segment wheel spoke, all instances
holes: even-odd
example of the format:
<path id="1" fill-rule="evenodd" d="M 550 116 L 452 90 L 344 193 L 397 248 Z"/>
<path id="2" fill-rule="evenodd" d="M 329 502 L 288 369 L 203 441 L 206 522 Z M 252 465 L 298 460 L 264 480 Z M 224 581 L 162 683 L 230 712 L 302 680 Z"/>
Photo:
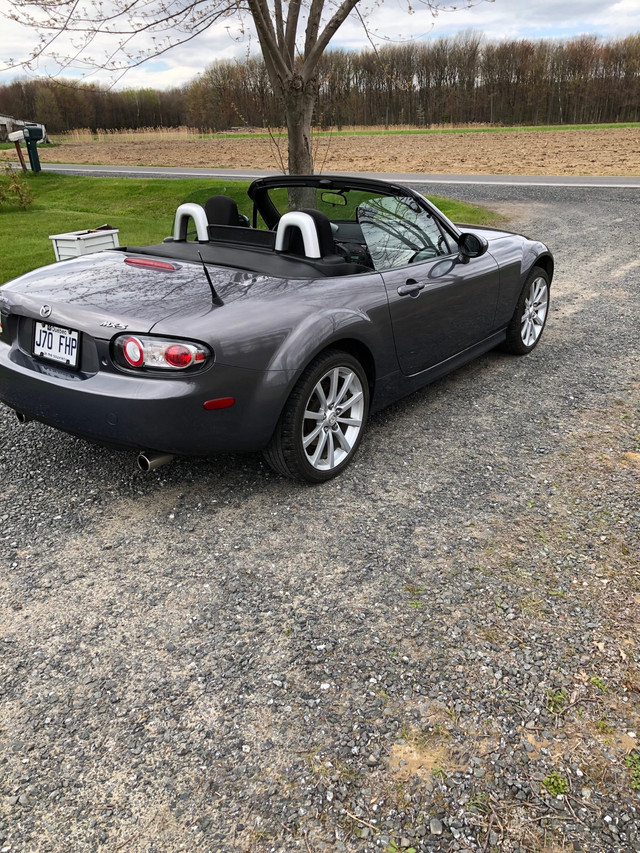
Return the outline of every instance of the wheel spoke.
<path id="1" fill-rule="evenodd" d="M 311 400 L 315 394 L 317 397 L 320 405 L 320 409 L 326 411 L 328 404 L 327 398 L 322 387 L 322 379 L 316 385 L 310 399 Z"/>
<path id="2" fill-rule="evenodd" d="M 319 463 L 321 459 L 325 446 L 327 442 L 328 433 L 321 429 L 319 439 L 315 451 L 311 460 L 311 464 L 315 467 L 319 467 Z"/>
<path id="3" fill-rule="evenodd" d="M 359 427 L 362 423 L 361 419 L 355 418 L 338 417 L 337 422 L 342 425 L 349 426 Z"/>
<path id="4" fill-rule="evenodd" d="M 546 303 L 546 285 L 541 279 L 537 279 L 534 283 L 532 298 L 533 304 L 539 304 L 544 301 Z"/>
<path id="5" fill-rule="evenodd" d="M 336 438 L 337 438 L 339 443 L 345 452 L 348 453 L 352 450 L 352 444 L 348 441 L 346 435 L 339 429 L 330 433 Z"/>
<path id="6" fill-rule="evenodd" d="M 340 375 L 340 368 L 336 368 L 331 372 L 329 394 L 328 392 L 327 403 L 330 405 L 335 404 L 338 390 Z"/>
<path id="7" fill-rule="evenodd" d="M 327 434 L 328 453 L 328 457 L 327 462 L 330 469 L 335 466 L 335 453 L 334 432 L 330 430 Z"/>
<path id="8" fill-rule="evenodd" d="M 335 405 L 340 405 L 345 395 L 349 389 L 354 378 L 353 372 L 350 372 L 345 378 L 339 393 L 335 400 Z"/>
<path id="9" fill-rule="evenodd" d="M 547 307 L 547 303 L 537 303 L 533 305 L 532 313 L 536 316 L 544 319 L 546 315 Z"/>
<path id="10" fill-rule="evenodd" d="M 346 411 L 352 408 L 357 403 L 362 399 L 363 395 L 362 391 L 357 391 L 341 406 L 342 410 Z"/>
<path id="11" fill-rule="evenodd" d="M 305 410 L 304 415 L 304 420 L 308 420 L 323 421 L 325 416 L 324 412 L 320 411 L 315 411 Z"/>
<path id="12" fill-rule="evenodd" d="M 306 437 L 303 437 L 303 445 L 305 449 L 316 439 L 323 429 L 322 424 L 318 424 Z"/>

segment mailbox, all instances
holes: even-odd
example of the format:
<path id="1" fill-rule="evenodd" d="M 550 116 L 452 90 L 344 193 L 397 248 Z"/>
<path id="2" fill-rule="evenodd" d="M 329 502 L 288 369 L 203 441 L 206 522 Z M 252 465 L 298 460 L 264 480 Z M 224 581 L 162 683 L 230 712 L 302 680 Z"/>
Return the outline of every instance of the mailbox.
<path id="1" fill-rule="evenodd" d="M 44 135 L 42 127 L 35 125 L 28 125 L 24 127 L 24 136 L 25 140 L 34 141 L 38 141 L 42 140 Z"/>
<path id="2" fill-rule="evenodd" d="M 20 148 L 20 142 L 24 141 L 26 145 L 32 171 L 37 173 L 41 171 L 41 167 L 36 144 L 44 138 L 44 132 L 42 126 L 32 124 L 24 126 L 21 130 L 12 132 L 8 135 L 9 141 L 14 142 L 22 167 L 26 172 L 26 166 Z"/>

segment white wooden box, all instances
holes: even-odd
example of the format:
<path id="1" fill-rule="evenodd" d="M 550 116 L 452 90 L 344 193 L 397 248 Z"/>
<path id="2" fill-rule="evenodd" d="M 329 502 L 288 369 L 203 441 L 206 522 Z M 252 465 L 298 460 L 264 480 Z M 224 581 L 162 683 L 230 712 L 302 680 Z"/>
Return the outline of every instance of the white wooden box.
<path id="1" fill-rule="evenodd" d="M 50 235 L 53 245 L 56 261 L 64 260 L 95 252 L 119 247 L 118 233 L 120 229 L 91 229 L 54 235 Z"/>

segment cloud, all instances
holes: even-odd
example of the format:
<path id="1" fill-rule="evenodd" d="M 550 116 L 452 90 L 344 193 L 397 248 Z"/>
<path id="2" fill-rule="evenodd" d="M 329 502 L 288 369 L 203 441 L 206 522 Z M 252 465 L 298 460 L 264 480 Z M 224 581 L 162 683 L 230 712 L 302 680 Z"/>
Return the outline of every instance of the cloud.
<path id="1" fill-rule="evenodd" d="M 640 5 L 637 0 L 512 0 L 480 1 L 470 8 L 460 8 L 455 12 L 443 11 L 434 17 L 418 0 L 414 2 L 415 14 L 408 14 L 406 0 L 386 0 L 379 5 L 371 0 L 368 6 L 360 5 L 374 43 L 401 42 L 411 38 L 422 40 L 454 35 L 470 30 L 483 33 L 486 39 L 497 40 L 523 38 L 564 38 L 586 33 L 609 38 L 621 37 L 640 30 Z M 244 38 L 239 38 L 238 21 L 230 18 L 215 25 L 199 37 L 131 70 L 116 84 L 118 88 L 149 87 L 163 89 L 186 84 L 215 60 L 245 57 L 249 53 L 259 55 L 257 38 L 249 32 Z M 2 70 L 3 60 L 26 57 L 39 39 L 34 31 L 6 19 L 2 22 L 2 46 L 0 50 L 0 85 L 24 73 L 19 69 Z M 371 45 L 360 20 L 354 16 L 342 26 L 331 46 L 354 50 L 366 49 Z M 92 45 L 92 55 L 98 55 L 110 46 L 107 36 L 99 36 Z M 53 62 L 42 61 L 34 72 L 41 74 L 55 74 L 57 69 Z M 87 79 L 106 84 L 112 80 L 108 74 L 99 71 Z M 79 79 L 83 71 L 69 69 L 64 76 Z M 61 38 L 60 51 L 64 52 L 65 41 Z"/>

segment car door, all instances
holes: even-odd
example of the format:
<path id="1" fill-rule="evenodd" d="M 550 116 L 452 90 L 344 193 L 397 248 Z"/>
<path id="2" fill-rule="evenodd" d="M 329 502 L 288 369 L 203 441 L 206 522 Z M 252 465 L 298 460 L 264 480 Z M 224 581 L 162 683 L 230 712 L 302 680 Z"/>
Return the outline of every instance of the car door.
<path id="1" fill-rule="evenodd" d="M 407 375 L 416 374 L 455 355 L 487 337 L 492 332 L 499 289 L 498 267 L 492 256 L 487 253 L 464 263 L 453 255 L 382 272 L 389 302 L 395 344 L 401 371 Z"/>
<path id="2" fill-rule="evenodd" d="M 488 252 L 473 258 L 461 258 L 452 236 L 431 212 L 411 197 L 396 196 L 372 198 L 358 206 L 357 218 L 374 267 L 382 275 L 387 293 L 397 355 L 402 372 L 407 375 L 414 375 L 444 361 L 489 336 L 493 330 L 499 291 L 498 264 Z"/>

